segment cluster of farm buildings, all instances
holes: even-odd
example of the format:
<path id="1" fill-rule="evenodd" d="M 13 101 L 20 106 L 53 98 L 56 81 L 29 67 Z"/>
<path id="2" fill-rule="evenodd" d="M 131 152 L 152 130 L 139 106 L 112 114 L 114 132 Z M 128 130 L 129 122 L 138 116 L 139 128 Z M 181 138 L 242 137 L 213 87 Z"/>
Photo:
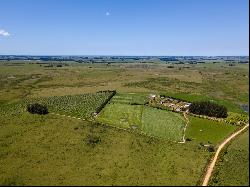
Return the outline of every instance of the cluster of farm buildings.
<path id="1" fill-rule="evenodd" d="M 190 105 L 191 105 L 191 103 L 183 101 L 169 97 L 165 97 L 161 96 L 157 97 L 156 95 L 151 94 L 150 97 L 150 101 L 152 102 L 156 102 L 157 104 L 162 106 L 171 108 L 174 111 L 179 112 L 186 111 L 188 110 Z"/>

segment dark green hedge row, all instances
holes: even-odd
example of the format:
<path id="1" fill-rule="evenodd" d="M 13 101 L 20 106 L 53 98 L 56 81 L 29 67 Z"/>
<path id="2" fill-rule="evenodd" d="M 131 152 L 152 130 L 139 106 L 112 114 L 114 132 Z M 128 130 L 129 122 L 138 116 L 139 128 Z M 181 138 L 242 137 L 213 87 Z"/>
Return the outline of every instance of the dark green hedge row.
<path id="1" fill-rule="evenodd" d="M 200 101 L 198 102 L 193 102 L 190 106 L 189 108 L 189 112 L 200 115 L 205 115 L 210 117 L 225 118 L 227 117 L 227 108 L 221 105 L 207 101 Z"/>
<path id="2" fill-rule="evenodd" d="M 98 91 L 101 92 L 111 92 L 110 96 L 106 99 L 106 101 L 101 104 L 96 110 L 97 115 L 106 105 L 116 93 L 116 90 L 111 91 L 109 90 L 105 91 Z"/>

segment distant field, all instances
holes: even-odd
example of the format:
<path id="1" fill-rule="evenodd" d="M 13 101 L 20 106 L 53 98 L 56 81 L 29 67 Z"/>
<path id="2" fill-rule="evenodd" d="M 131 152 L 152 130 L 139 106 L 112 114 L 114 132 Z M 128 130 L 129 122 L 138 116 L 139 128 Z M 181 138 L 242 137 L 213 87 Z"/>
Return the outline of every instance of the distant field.
<path id="1" fill-rule="evenodd" d="M 236 126 L 227 124 L 222 122 L 219 122 L 201 118 L 190 116 L 189 117 L 190 122 L 188 125 L 186 132 L 186 137 L 189 138 L 194 139 L 192 140 L 198 143 L 202 143 L 207 144 L 209 141 L 211 144 L 215 144 L 215 145 L 219 143 L 224 139 L 237 128 Z"/>
<path id="2" fill-rule="evenodd" d="M 234 140 L 232 142 L 226 149 L 222 155 L 220 161 L 217 165 L 212 179 L 210 183 L 210 185 L 215 186 L 249 186 L 249 129 Z"/>

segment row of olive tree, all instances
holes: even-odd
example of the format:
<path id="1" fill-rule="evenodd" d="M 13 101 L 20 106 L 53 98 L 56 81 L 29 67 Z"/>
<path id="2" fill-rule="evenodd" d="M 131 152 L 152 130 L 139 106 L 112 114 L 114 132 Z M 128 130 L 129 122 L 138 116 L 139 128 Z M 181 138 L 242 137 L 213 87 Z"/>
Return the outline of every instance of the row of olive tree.
<path id="1" fill-rule="evenodd" d="M 116 93 L 116 90 L 111 90 L 113 91 L 109 90 L 104 90 L 106 91 L 98 91 L 101 92 L 110 92 L 111 93 L 109 97 L 96 109 L 96 113 L 98 114 L 106 105 Z"/>

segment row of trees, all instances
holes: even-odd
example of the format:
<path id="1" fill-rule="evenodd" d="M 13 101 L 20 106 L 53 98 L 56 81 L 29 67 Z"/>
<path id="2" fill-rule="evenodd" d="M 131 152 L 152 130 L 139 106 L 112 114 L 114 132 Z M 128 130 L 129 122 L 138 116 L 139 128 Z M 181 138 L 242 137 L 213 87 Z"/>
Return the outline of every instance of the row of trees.
<path id="1" fill-rule="evenodd" d="M 110 95 L 105 102 L 103 102 L 96 110 L 97 115 L 106 105 L 116 93 L 116 90 L 110 91 L 111 90 L 107 90 L 103 91 L 100 91 L 96 93 L 108 92 L 112 93 Z"/>
<path id="2" fill-rule="evenodd" d="M 227 117 L 227 108 L 221 105 L 207 101 L 201 101 L 199 102 L 194 102 L 190 105 L 189 110 L 189 112 L 200 115 L 205 115 L 210 117 L 225 118 Z"/>

